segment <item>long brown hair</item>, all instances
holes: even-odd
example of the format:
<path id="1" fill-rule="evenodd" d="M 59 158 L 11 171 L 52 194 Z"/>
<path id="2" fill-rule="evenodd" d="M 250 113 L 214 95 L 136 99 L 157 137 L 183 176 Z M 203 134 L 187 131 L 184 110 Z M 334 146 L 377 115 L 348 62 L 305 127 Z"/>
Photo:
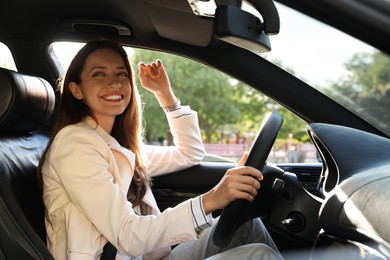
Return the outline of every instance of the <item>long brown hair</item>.
<path id="1" fill-rule="evenodd" d="M 131 66 L 126 52 L 120 44 L 107 40 L 94 40 L 88 42 L 75 56 L 70 64 L 62 84 L 61 85 L 62 90 L 60 107 L 56 123 L 47 147 L 43 154 L 38 166 L 38 181 L 42 186 L 42 166 L 45 160 L 47 152 L 51 145 L 57 133 L 66 126 L 77 123 L 83 120 L 88 116 L 94 118 L 88 106 L 81 100 L 76 99 L 71 93 L 69 89 L 69 84 L 74 81 L 77 85 L 81 83 L 81 74 L 86 60 L 90 54 L 97 50 L 107 48 L 114 50 L 123 58 L 130 80 L 132 91 L 129 105 L 121 115 L 116 116 L 111 135 L 117 140 L 119 144 L 135 153 L 136 157 L 134 175 L 129 189 L 128 196 L 129 201 L 134 205 L 138 205 L 145 194 L 150 181 L 148 174 L 146 174 L 144 164 L 141 153 L 142 135 L 142 112 L 141 103 L 138 91 L 135 85 Z"/>

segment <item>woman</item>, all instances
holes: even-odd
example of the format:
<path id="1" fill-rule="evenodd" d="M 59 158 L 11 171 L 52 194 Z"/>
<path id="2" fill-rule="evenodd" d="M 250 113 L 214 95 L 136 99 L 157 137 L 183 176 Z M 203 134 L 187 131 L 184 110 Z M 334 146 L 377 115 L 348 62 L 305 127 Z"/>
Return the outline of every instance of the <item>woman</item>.
<path id="1" fill-rule="evenodd" d="M 47 245 L 55 259 L 99 259 L 105 244 L 109 241 L 117 250 L 116 259 L 130 259 L 141 255 L 145 259 L 180 259 L 182 255 L 194 255 L 190 248 L 210 244 L 208 238 L 210 234 L 200 239 L 204 229 L 213 225 L 212 212 L 222 208 L 235 199 L 253 200 L 262 179 L 261 173 L 254 168 L 242 166 L 245 158 L 240 162 L 239 167 L 229 170 L 219 184 L 209 192 L 201 196 L 184 202 L 173 208 L 160 213 L 150 188 L 150 176 L 180 170 L 197 164 L 203 159 L 204 151 L 199 131 L 197 114 L 187 106 L 181 106 L 170 85 L 169 80 L 160 61 L 147 65 L 139 63 L 140 81 L 143 87 L 153 93 L 165 111 L 174 139 L 175 147 L 150 147 L 142 144 L 140 100 L 126 53 L 120 45 L 110 41 L 90 41 L 80 50 L 71 63 L 65 77 L 62 88 L 62 101 L 56 125 L 51 139 L 39 166 L 43 187 L 43 197 L 46 208 L 45 221 L 47 232 Z M 268 253 L 273 254 L 276 249 L 260 222 L 249 227 L 261 230 L 264 238 L 275 250 L 263 245 Z M 204 249 L 196 258 L 200 259 L 219 252 Z M 201 242 L 194 244 L 182 243 L 191 240 Z M 174 249 L 171 253 L 171 245 L 181 244 Z"/>

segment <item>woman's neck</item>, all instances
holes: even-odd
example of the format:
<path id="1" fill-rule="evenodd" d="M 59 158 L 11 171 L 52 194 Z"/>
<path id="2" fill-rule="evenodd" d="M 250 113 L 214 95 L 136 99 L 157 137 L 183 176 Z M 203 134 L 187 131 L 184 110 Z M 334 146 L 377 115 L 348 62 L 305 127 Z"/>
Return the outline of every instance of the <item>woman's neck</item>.
<path id="1" fill-rule="evenodd" d="M 103 117 L 97 117 L 97 122 L 101 128 L 102 127 L 108 134 L 111 134 L 112 129 L 115 121 L 115 117 L 107 117 L 101 118 Z"/>

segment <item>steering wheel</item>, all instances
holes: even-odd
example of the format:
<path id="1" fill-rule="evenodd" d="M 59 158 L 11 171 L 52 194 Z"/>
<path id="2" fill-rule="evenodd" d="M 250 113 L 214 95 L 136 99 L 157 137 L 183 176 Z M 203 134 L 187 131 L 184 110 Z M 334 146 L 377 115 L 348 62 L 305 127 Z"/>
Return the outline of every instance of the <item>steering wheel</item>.
<path id="1" fill-rule="evenodd" d="M 283 119 L 281 115 L 275 112 L 270 112 L 264 119 L 253 143 L 250 149 L 248 157 L 245 165 L 254 167 L 262 171 L 264 178 L 261 183 L 261 187 L 253 202 L 250 202 L 242 199 L 231 202 L 222 212 L 214 232 L 213 239 L 214 244 L 220 247 L 226 246 L 231 241 L 234 231 L 245 222 L 256 217 L 262 216 L 267 210 L 270 205 L 270 196 L 267 196 L 271 191 L 275 176 L 270 175 L 279 173 L 275 172 L 269 174 L 263 170 L 266 164 L 266 160 L 270 152 L 278 134 L 283 121 Z"/>

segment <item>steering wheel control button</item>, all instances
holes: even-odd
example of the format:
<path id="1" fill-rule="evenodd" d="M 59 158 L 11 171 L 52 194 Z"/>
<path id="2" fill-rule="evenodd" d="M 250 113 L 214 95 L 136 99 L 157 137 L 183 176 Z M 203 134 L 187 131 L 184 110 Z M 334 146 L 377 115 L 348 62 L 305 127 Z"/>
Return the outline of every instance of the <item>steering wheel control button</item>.
<path id="1" fill-rule="evenodd" d="M 272 187 L 272 191 L 276 192 L 277 193 L 282 193 L 284 189 L 285 183 L 284 181 L 278 178 L 275 178 L 275 180 Z"/>

